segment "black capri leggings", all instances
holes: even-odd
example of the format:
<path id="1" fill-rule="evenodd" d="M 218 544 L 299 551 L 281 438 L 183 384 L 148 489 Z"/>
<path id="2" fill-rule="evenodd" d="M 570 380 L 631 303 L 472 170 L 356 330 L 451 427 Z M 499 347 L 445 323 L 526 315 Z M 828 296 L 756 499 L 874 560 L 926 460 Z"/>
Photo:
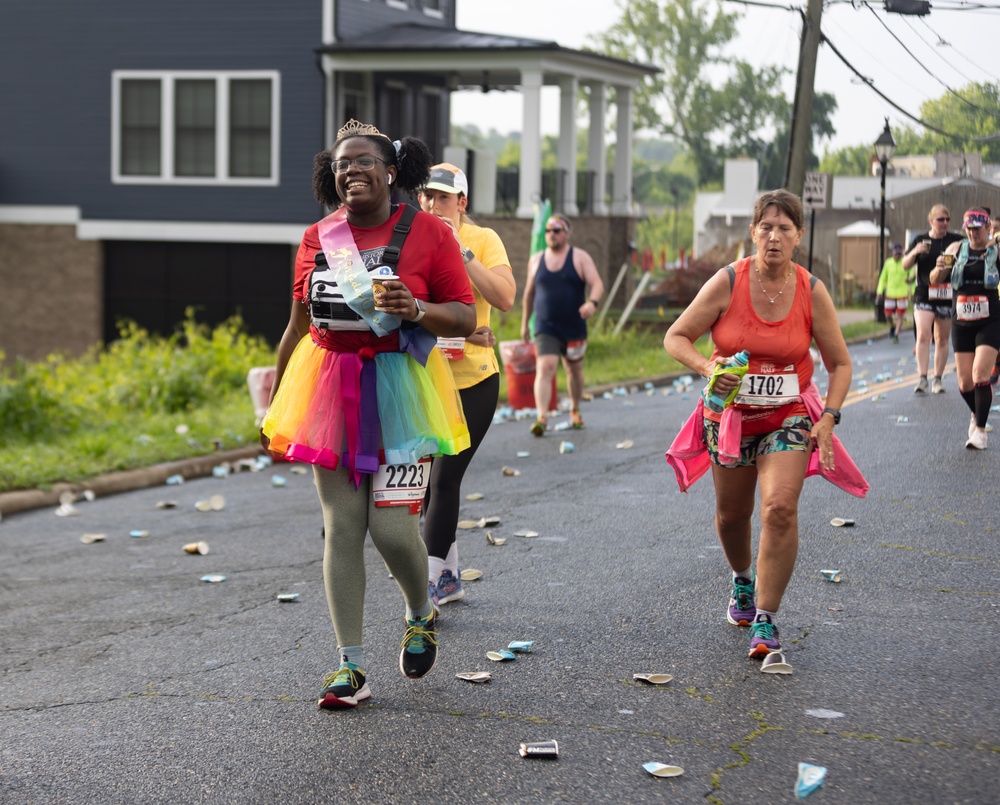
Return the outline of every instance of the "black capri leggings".
<path id="1" fill-rule="evenodd" d="M 479 383 L 459 391 L 470 435 L 471 444 L 469 448 L 454 456 L 441 456 L 434 458 L 431 473 L 429 486 L 425 498 L 425 514 L 423 528 L 423 538 L 429 555 L 444 560 L 455 540 L 460 506 L 461 484 L 465 473 L 492 422 L 497 407 L 500 379 L 497 372 Z"/>

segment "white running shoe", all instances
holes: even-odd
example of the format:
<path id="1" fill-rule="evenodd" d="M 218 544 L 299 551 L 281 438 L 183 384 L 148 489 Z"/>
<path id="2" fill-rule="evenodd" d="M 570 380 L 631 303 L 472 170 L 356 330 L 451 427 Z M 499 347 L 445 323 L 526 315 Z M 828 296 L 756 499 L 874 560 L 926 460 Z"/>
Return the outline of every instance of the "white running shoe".
<path id="1" fill-rule="evenodd" d="M 941 379 L 937 377 L 935 377 L 932 382 L 931 390 L 933 394 L 938 394 L 945 393 L 945 389 Z"/>
<path id="2" fill-rule="evenodd" d="M 965 445 L 967 449 L 984 450 L 987 448 L 988 438 L 986 431 L 976 428 L 968 440 Z"/>
<path id="3" fill-rule="evenodd" d="M 928 389 L 927 377 L 921 377 L 918 382 L 918 383 L 914 389 L 914 393 L 926 393 Z"/>

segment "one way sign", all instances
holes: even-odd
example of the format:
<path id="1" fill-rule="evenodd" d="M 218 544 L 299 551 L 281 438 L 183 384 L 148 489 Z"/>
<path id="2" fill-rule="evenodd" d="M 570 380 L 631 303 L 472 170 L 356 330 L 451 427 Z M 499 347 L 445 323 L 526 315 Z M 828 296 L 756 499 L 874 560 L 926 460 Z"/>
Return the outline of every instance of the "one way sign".
<path id="1" fill-rule="evenodd" d="M 802 198 L 804 208 L 812 210 L 824 210 L 827 206 L 827 199 L 829 174 L 812 172 L 806 172 Z"/>

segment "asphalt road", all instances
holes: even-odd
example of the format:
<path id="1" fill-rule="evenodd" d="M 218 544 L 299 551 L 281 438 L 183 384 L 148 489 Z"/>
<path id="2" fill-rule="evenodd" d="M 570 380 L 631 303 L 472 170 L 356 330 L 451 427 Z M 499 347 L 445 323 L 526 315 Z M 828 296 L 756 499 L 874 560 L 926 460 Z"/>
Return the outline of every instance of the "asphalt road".
<path id="1" fill-rule="evenodd" d="M 3 672 L 0 718 L 0 803 L 168 803 L 655 802 L 740 804 L 791 802 L 799 760 L 829 768 L 816 803 L 996 803 L 1000 781 L 1000 709 L 997 695 L 1000 600 L 1000 508 L 996 500 L 1000 441 L 983 453 L 963 449 L 968 415 L 950 375 L 945 395 L 913 395 L 912 335 L 902 342 L 855 345 L 855 378 L 868 384 L 845 408 L 839 434 L 873 486 L 867 499 L 856 499 L 817 478 L 807 480 L 800 507 L 800 557 L 778 619 L 793 675 L 769 676 L 747 657 L 746 632 L 725 623 L 728 574 L 712 528 L 713 490 L 709 478 L 680 495 L 662 453 L 693 405 L 693 396 L 641 390 L 585 404 L 586 430 L 532 438 L 527 420 L 495 424 L 470 469 L 464 490 L 485 495 L 463 506 L 463 517 L 500 516 L 505 546 L 489 545 L 483 528 L 459 532 L 461 565 L 484 571 L 462 601 L 444 606 L 439 665 L 423 680 L 402 679 L 397 666 L 403 599 L 369 543 L 365 634 L 371 701 L 347 712 L 322 712 L 314 706 L 324 673 L 336 666 L 335 646 L 322 587 L 320 517 L 311 478 L 284 466 L 80 501 L 78 517 L 55 517 L 52 507 L 8 516 L 0 524 L 0 644 Z M 484 654 L 519 639 L 534 640 L 534 651 L 508 664 L 491 663 Z M 557 739 L 559 760 L 521 759 L 519 742 Z M 641 769 L 650 759 L 682 766 L 683 777 L 655 780 Z M 634 672 L 671 673 L 672 683 L 658 688 L 633 681 Z M 474 669 L 493 672 L 488 685 L 462 683 L 454 674 Z M 198 512 L 194 504 L 217 493 L 226 499 L 223 511 Z M 188 555 L 182 545 L 207 540 L 209 555 Z M 842 569 L 842 583 L 826 582 L 820 569 Z M 833 528 L 832 517 L 855 518 L 855 528 Z M 105 533 L 104 542 L 82 544 L 83 533 Z M 298 603 L 278 603 L 276 594 L 299 592 Z M 226 574 L 224 583 L 200 582 L 206 573 Z M 519 529 L 536 529 L 538 538 L 514 537 Z"/>

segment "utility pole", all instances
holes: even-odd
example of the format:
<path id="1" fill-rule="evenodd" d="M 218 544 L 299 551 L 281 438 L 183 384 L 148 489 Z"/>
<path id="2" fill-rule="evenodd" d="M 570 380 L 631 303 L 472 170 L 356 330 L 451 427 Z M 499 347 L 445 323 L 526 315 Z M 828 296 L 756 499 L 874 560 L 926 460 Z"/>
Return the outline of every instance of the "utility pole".
<path id="1" fill-rule="evenodd" d="M 785 189 L 800 196 L 803 191 L 811 135 L 814 98 L 814 85 L 817 57 L 821 34 L 821 20 L 823 0 L 808 0 L 807 12 L 803 19 L 803 29 L 800 47 L 800 53 L 788 153 L 786 163 Z"/>

